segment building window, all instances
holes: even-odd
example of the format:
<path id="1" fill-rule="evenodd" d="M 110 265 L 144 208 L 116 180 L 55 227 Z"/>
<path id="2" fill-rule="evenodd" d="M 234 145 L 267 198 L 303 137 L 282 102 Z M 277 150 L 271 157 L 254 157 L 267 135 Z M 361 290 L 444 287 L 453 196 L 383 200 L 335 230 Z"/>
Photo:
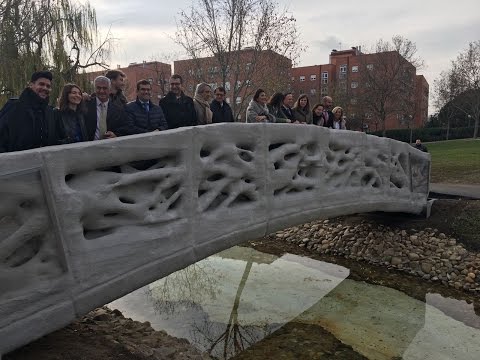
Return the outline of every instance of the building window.
<path id="1" fill-rule="evenodd" d="M 240 104 L 242 102 L 242 98 L 239 96 L 240 97 L 236 97 L 236 104 Z"/>
<path id="2" fill-rule="evenodd" d="M 351 88 L 358 88 L 358 82 L 356 81 L 352 81 L 351 84 Z"/>
<path id="3" fill-rule="evenodd" d="M 242 84 L 243 83 L 239 80 L 237 80 L 236 85 L 237 86 L 235 86 L 237 90 L 241 88 Z"/>
<path id="4" fill-rule="evenodd" d="M 352 66 L 352 72 L 358 72 L 359 68 L 358 65 L 354 65 L 356 66 Z"/>
<path id="5" fill-rule="evenodd" d="M 311 89 L 310 92 L 311 95 L 315 95 L 316 93 L 316 89 Z"/>
<path id="6" fill-rule="evenodd" d="M 355 104 L 359 103 L 358 102 L 356 98 L 351 98 L 350 103 L 351 101 L 351 104 L 355 105 Z"/>
<path id="7" fill-rule="evenodd" d="M 345 79 L 347 74 L 343 72 L 339 73 L 339 79 Z"/>
<path id="8" fill-rule="evenodd" d="M 225 89 L 226 91 L 230 91 L 231 87 L 230 83 L 231 82 L 227 81 L 225 83 Z"/>
<path id="9" fill-rule="evenodd" d="M 230 104 L 230 97 L 227 97 L 226 100 L 227 103 Z"/>
<path id="10" fill-rule="evenodd" d="M 245 84 L 247 87 L 251 87 L 252 86 L 251 82 L 252 81 L 247 79 L 245 82 Z"/>
<path id="11" fill-rule="evenodd" d="M 312 74 L 311 76 L 310 74 L 310 79 L 311 81 L 315 81 L 316 79 L 316 74 Z"/>
<path id="12" fill-rule="evenodd" d="M 322 80 L 322 84 L 328 84 L 328 78 L 323 78 Z"/>
<path id="13" fill-rule="evenodd" d="M 147 81 L 151 84 L 153 84 L 153 78 L 148 78 Z"/>
<path id="14" fill-rule="evenodd" d="M 295 77 L 293 75 L 291 78 L 291 81 L 295 81 Z"/>
<path id="15" fill-rule="evenodd" d="M 328 79 L 328 72 L 322 72 L 322 79 Z"/>
<path id="16" fill-rule="evenodd" d="M 193 85 L 189 85 L 188 87 L 190 91 L 193 91 Z"/>
<path id="17" fill-rule="evenodd" d="M 245 69 L 247 70 L 245 71 L 250 71 L 251 66 L 252 64 L 251 63 L 247 63 Z"/>
<path id="18" fill-rule="evenodd" d="M 326 87 L 322 87 L 321 92 L 322 95 L 326 95 L 328 92 L 328 88 Z"/>
<path id="19" fill-rule="evenodd" d="M 300 82 L 304 82 L 305 80 L 305 76 L 300 76 L 299 78 Z"/>
<path id="20" fill-rule="evenodd" d="M 347 65 L 345 64 L 343 65 L 341 65 L 340 68 L 340 73 L 347 73 Z"/>
<path id="21" fill-rule="evenodd" d="M 365 118 L 368 119 L 372 119 L 372 114 L 370 113 L 365 113 Z"/>
<path id="22" fill-rule="evenodd" d="M 373 70 L 374 67 L 373 64 L 367 64 L 366 66 L 368 70 Z"/>

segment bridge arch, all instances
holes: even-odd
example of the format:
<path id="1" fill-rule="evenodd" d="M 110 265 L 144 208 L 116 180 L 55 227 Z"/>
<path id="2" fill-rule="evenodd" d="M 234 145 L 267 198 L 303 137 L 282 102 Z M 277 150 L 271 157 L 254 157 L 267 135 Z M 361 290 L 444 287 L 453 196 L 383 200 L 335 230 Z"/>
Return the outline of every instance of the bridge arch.
<path id="1" fill-rule="evenodd" d="M 294 225 L 318 218 L 374 211 L 388 211 L 418 213 L 426 206 L 429 188 L 430 156 L 404 143 L 359 132 L 332 130 L 314 126 L 283 124 L 216 124 L 126 137 L 110 140 L 72 144 L 0 155 L 0 355 L 65 325 L 87 312 L 168 274 L 233 245 Z"/>

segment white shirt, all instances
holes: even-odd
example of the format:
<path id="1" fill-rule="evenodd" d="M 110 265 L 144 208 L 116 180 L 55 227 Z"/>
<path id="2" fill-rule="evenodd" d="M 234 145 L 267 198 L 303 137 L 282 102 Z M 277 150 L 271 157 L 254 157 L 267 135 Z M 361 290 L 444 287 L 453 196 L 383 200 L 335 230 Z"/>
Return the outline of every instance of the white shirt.
<path id="1" fill-rule="evenodd" d="M 101 106 L 100 106 L 102 103 L 96 96 L 96 102 L 97 118 L 97 122 L 94 140 L 100 140 L 101 138 L 99 126 L 99 122 L 101 114 Z M 105 105 L 106 109 L 108 109 L 108 105 L 109 101 L 108 99 L 107 101 L 103 103 Z"/>

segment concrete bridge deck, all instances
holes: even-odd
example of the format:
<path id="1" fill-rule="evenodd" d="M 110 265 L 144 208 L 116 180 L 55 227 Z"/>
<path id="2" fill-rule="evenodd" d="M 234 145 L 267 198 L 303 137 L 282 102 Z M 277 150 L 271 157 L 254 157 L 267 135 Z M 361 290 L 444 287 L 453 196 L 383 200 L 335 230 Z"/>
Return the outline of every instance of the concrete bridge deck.
<path id="1" fill-rule="evenodd" d="M 74 144 L 0 155 L 0 355 L 64 326 L 94 308 L 100 306 L 155 280 L 235 244 L 317 218 L 373 211 L 387 211 L 420 213 L 427 203 L 429 187 L 430 155 L 419 151 L 407 144 L 358 132 L 331 130 L 314 126 L 283 124 L 219 124 L 179 129 L 102 141 Z"/>

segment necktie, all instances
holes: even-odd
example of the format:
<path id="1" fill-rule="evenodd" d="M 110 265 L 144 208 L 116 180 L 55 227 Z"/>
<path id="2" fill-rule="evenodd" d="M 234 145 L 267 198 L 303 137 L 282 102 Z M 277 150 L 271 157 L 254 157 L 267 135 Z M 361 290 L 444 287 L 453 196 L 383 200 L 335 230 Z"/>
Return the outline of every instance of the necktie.
<path id="1" fill-rule="evenodd" d="M 144 108 L 147 113 L 149 112 L 149 104 L 148 102 L 144 102 L 143 105 Z"/>
<path id="2" fill-rule="evenodd" d="M 100 110 L 99 129 L 99 134 L 101 139 L 107 131 L 107 124 L 106 120 L 107 116 L 107 110 L 106 105 L 105 103 L 101 103 L 100 106 Z"/>

